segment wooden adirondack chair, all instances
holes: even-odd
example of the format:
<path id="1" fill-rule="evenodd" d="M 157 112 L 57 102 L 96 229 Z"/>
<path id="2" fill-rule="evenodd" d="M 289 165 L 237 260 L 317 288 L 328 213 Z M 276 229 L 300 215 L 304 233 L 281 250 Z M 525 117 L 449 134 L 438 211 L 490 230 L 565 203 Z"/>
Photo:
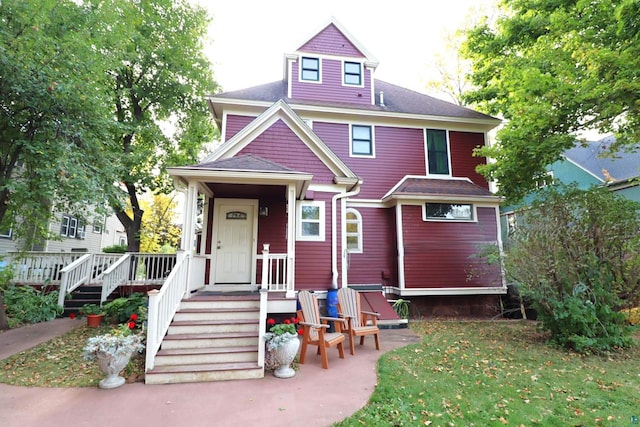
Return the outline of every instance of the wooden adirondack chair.
<path id="1" fill-rule="evenodd" d="M 351 288 L 342 288 L 338 290 L 338 311 L 339 315 L 347 320 L 347 325 L 344 331 L 349 334 L 350 354 L 355 355 L 355 350 L 354 341 L 356 337 L 360 336 L 360 345 L 363 345 L 365 336 L 369 335 L 373 335 L 375 341 L 376 349 L 380 351 L 379 334 L 379 329 L 377 325 L 378 313 L 361 310 L 361 297 L 359 293 Z"/>
<path id="2" fill-rule="evenodd" d="M 302 345 L 300 353 L 300 364 L 304 364 L 306 357 L 306 352 L 308 345 L 314 345 L 318 347 L 318 352 L 321 356 L 323 369 L 328 369 L 328 363 L 327 348 L 337 346 L 340 358 L 344 358 L 344 350 L 343 343 L 346 337 L 341 332 L 344 319 L 327 317 L 321 317 L 319 311 L 317 297 L 307 291 L 299 291 L 298 296 L 301 308 L 302 320 L 299 324 L 304 327 Z M 329 327 L 328 322 L 333 320 L 337 332 L 331 333 L 327 331 Z"/>

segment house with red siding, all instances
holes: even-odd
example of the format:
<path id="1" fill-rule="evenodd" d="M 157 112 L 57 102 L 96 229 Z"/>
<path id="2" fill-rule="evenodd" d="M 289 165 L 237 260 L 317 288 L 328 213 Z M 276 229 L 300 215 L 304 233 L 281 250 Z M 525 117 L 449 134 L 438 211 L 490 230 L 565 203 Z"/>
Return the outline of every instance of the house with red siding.
<path id="1" fill-rule="evenodd" d="M 499 198 L 491 192 L 489 183 L 475 169 L 487 159 L 473 155 L 475 149 L 488 143 L 488 132 L 500 123 L 495 118 L 374 78 L 378 62 L 374 56 L 334 19 L 284 58 L 283 80 L 245 89 L 207 96 L 212 116 L 221 133 L 221 145 L 199 164 L 168 169 L 178 185 L 186 191 L 185 221 L 181 255 L 188 283 L 186 293 L 196 295 L 259 291 L 266 313 L 294 312 L 297 291 L 312 290 L 322 298 L 333 289 L 345 287 L 376 290 L 387 299 L 409 299 L 423 314 L 474 315 L 499 305 L 499 296 L 506 291 L 499 266 L 489 266 L 480 255 L 486 245 L 500 247 Z M 193 238 L 196 228 L 201 229 L 198 238 Z"/>

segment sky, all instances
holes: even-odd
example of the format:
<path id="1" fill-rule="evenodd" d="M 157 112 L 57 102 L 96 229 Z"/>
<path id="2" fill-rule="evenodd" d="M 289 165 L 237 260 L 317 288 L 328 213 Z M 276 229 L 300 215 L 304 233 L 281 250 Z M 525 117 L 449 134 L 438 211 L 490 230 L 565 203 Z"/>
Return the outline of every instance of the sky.
<path id="1" fill-rule="evenodd" d="M 282 79 L 284 54 L 293 52 L 326 24 L 333 17 L 379 61 L 376 78 L 428 94 L 426 87 L 428 81 L 435 78 L 433 62 L 436 53 L 445 51 L 445 35 L 461 27 L 470 14 L 477 16 L 479 7 L 489 7 L 495 0 L 450 0 L 444 1 L 420 0 L 323 0 L 315 2 L 304 0 L 190 0 L 206 8 L 212 17 L 205 51 L 213 65 L 215 80 L 228 92 Z"/>

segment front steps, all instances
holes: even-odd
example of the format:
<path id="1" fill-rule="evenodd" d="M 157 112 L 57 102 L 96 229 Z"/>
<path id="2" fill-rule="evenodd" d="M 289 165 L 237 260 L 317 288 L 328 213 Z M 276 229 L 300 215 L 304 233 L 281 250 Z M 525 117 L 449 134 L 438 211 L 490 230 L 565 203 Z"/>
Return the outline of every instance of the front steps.
<path id="1" fill-rule="evenodd" d="M 144 381 L 148 384 L 160 384 L 262 378 L 265 370 L 258 365 L 258 348 L 260 344 L 259 327 L 259 295 L 235 296 L 196 296 L 183 301 L 170 326 L 155 360 L 154 368 L 146 373 Z"/>

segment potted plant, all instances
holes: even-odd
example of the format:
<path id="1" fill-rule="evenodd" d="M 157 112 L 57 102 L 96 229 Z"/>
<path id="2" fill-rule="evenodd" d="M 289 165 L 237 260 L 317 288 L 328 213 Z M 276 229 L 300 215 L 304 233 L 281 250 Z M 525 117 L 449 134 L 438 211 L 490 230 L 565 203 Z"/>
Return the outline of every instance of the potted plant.
<path id="1" fill-rule="evenodd" d="M 80 315 L 86 316 L 87 320 L 87 326 L 92 327 L 96 327 L 100 326 L 105 315 L 105 313 L 102 307 L 96 304 L 85 304 L 80 310 Z"/>
<path id="2" fill-rule="evenodd" d="M 144 336 L 142 332 L 138 333 L 133 333 L 136 326 L 137 315 L 132 315 L 131 320 L 114 329 L 109 333 L 89 338 L 84 349 L 84 358 L 88 360 L 97 360 L 100 368 L 106 377 L 99 382 L 98 387 L 105 389 L 109 389 L 119 387 L 125 383 L 125 379 L 118 374 L 125 368 L 134 352 L 143 350 L 144 346 L 143 342 Z"/>
<path id="3" fill-rule="evenodd" d="M 278 366 L 274 371 L 274 376 L 281 378 L 289 378 L 295 376 L 295 370 L 290 367 L 298 351 L 300 343 L 298 337 L 299 331 L 297 327 L 299 320 L 296 316 L 292 318 L 286 319 L 281 323 L 278 323 L 272 318 L 267 319 L 267 323 L 270 327 L 269 331 L 264 335 L 267 351 L 272 355 L 274 360 Z"/>

